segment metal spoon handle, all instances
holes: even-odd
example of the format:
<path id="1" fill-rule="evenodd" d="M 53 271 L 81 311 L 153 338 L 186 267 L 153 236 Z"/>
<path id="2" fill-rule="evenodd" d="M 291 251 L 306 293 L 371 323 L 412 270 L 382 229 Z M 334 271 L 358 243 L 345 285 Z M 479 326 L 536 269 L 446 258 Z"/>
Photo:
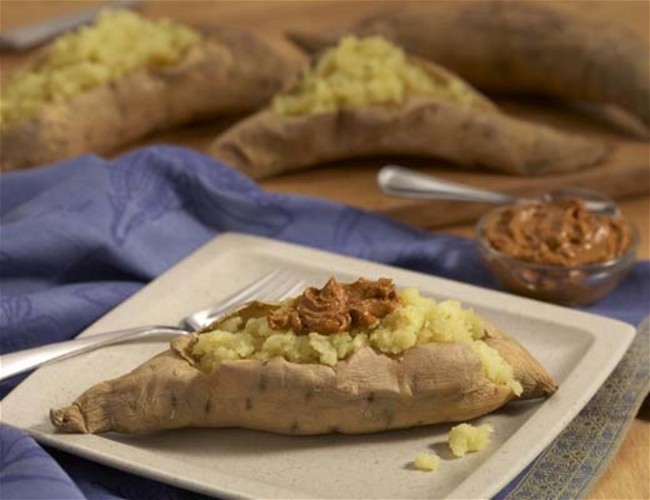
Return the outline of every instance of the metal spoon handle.
<path id="1" fill-rule="evenodd" d="M 0 49 L 10 51 L 24 51 L 43 43 L 54 37 L 59 35 L 64 32 L 78 27 L 85 24 L 92 22 L 102 9 L 125 9 L 136 8 L 141 0 L 117 0 L 110 3 L 91 7 L 85 10 L 69 14 L 13 29 L 6 32 L 0 35 Z"/>
<path id="2" fill-rule="evenodd" d="M 413 171 L 409 169 L 395 165 L 387 165 L 380 169 L 377 180 L 380 187 L 384 193 L 391 195 L 410 198 L 452 200 L 496 204 L 510 204 L 519 201 L 516 197 L 509 195 L 470 187 L 443 180 Z"/>

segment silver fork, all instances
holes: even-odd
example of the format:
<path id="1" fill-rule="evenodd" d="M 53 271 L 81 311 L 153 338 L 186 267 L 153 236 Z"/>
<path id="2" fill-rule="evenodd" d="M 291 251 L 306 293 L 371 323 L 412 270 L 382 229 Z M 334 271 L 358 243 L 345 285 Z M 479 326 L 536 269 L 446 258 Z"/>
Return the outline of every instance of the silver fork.
<path id="1" fill-rule="evenodd" d="M 263 300 L 280 300 L 292 295 L 305 286 L 305 281 L 298 279 L 292 272 L 277 270 L 266 275 L 236 292 L 212 307 L 195 312 L 182 319 L 178 326 L 152 325 L 124 329 L 46 345 L 0 356 L 0 381 L 12 376 L 38 367 L 44 364 L 66 358 L 102 347 L 118 343 L 156 337 L 173 337 L 190 333 L 207 327 L 219 317 L 233 308 L 254 299 Z"/>

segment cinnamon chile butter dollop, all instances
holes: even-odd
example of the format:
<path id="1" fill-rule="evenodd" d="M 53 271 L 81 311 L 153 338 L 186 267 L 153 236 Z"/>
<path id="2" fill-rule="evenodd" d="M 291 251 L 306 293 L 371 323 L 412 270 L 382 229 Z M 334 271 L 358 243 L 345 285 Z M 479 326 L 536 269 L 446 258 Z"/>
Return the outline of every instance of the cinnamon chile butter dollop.
<path id="1" fill-rule="evenodd" d="M 531 263 L 572 267 L 605 262 L 614 259 L 623 253 L 630 247 L 632 240 L 631 228 L 622 217 L 597 214 L 588 211 L 583 201 L 576 199 L 566 199 L 556 201 L 510 206 L 498 211 L 486 221 L 483 234 L 493 248 L 512 257 Z"/>
<path id="2" fill-rule="evenodd" d="M 269 325 L 272 329 L 283 330 L 290 328 L 297 334 L 306 334 L 312 332 L 328 335 L 351 330 L 357 328 L 366 328 L 375 326 L 381 318 L 392 312 L 398 305 L 399 300 L 392 280 L 384 278 L 374 281 L 361 278 L 354 283 L 342 284 L 331 278 L 321 290 L 311 286 L 301 295 L 294 299 L 289 306 L 268 314 Z"/>

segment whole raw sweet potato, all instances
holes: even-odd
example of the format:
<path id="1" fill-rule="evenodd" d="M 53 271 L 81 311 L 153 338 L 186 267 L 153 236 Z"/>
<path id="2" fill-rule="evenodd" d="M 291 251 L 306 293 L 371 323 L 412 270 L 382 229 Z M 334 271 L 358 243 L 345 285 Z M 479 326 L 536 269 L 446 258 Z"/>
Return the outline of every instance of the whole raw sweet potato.
<path id="1" fill-rule="evenodd" d="M 485 375 L 480 358 L 466 343 L 436 343 L 416 345 L 397 357 L 382 354 L 369 347 L 364 347 L 334 366 L 293 363 L 279 357 L 266 361 L 251 359 L 223 361 L 217 370 L 209 374 L 199 369 L 191 354 L 197 335 L 174 338 L 169 350 L 148 361 L 127 375 L 91 387 L 70 406 L 52 410 L 50 417 L 54 426 L 66 432 L 99 433 L 112 431 L 131 433 L 188 427 L 239 427 L 296 435 L 333 433 L 365 433 L 469 419 L 491 412 L 516 397 L 511 387 L 493 383 Z M 524 389 L 519 398 L 526 399 L 548 396 L 556 390 L 556 385 L 543 367 L 515 340 L 491 325 L 486 325 L 484 341 L 499 352 L 501 356 L 513 369 L 515 377 Z M 242 316 L 254 317 L 267 311 L 254 305 L 243 309 Z"/>
<path id="2" fill-rule="evenodd" d="M 351 27 L 324 34 L 294 31 L 288 35 L 297 45 L 310 52 L 315 52 L 333 43 L 345 33 L 353 33 L 361 36 L 380 35 L 402 46 L 408 51 L 438 63 L 456 73 L 481 89 L 511 93 L 541 94 L 572 100 L 592 101 L 617 105 L 640 118 L 646 125 L 650 125 L 650 79 L 648 42 L 618 26 L 591 22 L 559 9 L 536 2 L 477 1 L 473 2 L 457 2 L 443 6 L 418 5 L 381 12 L 361 20 Z"/>
<path id="3" fill-rule="evenodd" d="M 239 30 L 212 28 L 203 32 L 201 42 L 188 50 L 180 60 L 170 65 L 139 68 L 121 77 L 90 89 L 61 103 L 46 104 L 34 117 L 3 127 L 1 138 L 2 147 L 0 159 L 1 170 L 13 170 L 57 161 L 87 152 L 105 153 L 156 131 L 224 114 L 250 111 L 261 107 L 281 86 L 289 70 L 287 63 L 268 46 L 251 34 Z"/>

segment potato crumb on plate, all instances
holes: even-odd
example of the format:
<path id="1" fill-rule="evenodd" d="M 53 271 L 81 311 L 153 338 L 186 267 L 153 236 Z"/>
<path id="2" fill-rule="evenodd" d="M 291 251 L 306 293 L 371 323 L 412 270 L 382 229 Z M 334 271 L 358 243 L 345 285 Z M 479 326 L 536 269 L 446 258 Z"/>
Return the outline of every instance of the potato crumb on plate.
<path id="1" fill-rule="evenodd" d="M 436 471 L 438 468 L 440 460 L 439 456 L 432 452 L 421 452 L 416 455 L 414 462 L 415 468 L 422 471 Z"/>
<path id="2" fill-rule="evenodd" d="M 470 424 L 465 423 L 452 427 L 449 436 L 449 445 L 454 456 L 461 457 L 470 452 L 479 451 L 485 447 L 489 442 L 491 434 L 494 430 L 492 426 L 488 424 L 478 426 L 474 426 Z"/>

